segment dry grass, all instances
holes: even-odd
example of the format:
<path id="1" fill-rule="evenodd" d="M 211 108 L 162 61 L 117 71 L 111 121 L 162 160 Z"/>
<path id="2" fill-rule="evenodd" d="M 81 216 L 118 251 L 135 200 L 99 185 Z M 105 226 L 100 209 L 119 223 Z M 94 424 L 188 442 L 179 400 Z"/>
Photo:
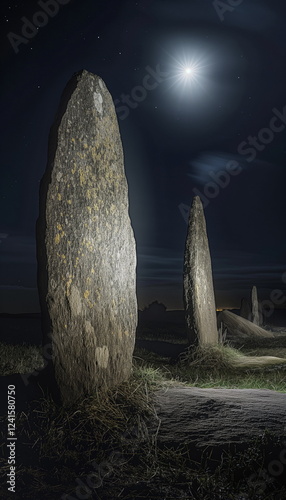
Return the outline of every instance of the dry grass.
<path id="1" fill-rule="evenodd" d="M 279 360 L 275 359 L 273 364 L 266 358 L 262 358 L 262 364 L 259 358 L 245 356 L 241 350 L 235 349 L 229 346 L 223 346 L 219 345 L 202 348 L 189 349 L 180 359 L 178 363 L 170 364 L 168 358 L 163 358 L 153 353 L 149 353 L 143 349 L 136 349 L 136 362 L 142 366 L 146 365 L 152 369 L 159 369 L 161 375 L 165 380 L 165 384 L 182 384 L 206 388 L 211 388 L 268 389 L 282 392 L 286 392 L 286 368 L 285 359 Z"/>
<path id="2" fill-rule="evenodd" d="M 24 443 L 17 456 L 17 487 L 21 500 L 62 500 L 67 493 L 71 498 L 79 498 L 76 493 L 80 481 L 86 485 L 91 473 L 97 474 L 98 484 L 86 498 L 101 500 L 131 500 L 164 498 L 170 500 L 175 498 L 203 500 L 274 500 L 286 498 L 286 492 L 280 484 L 266 485 L 263 495 L 246 482 L 249 476 L 263 469 L 263 458 L 261 451 L 265 443 L 263 436 L 258 444 L 253 443 L 243 455 L 229 456 L 213 474 L 205 469 L 203 464 L 193 464 L 190 449 L 186 447 L 176 450 L 157 447 L 156 437 L 148 434 L 147 419 L 156 417 L 153 406 L 153 390 L 168 385 L 184 384 L 211 387 L 267 388 L 286 392 L 286 370 L 272 365 L 242 365 L 246 357 L 242 351 L 228 346 L 219 346 L 213 348 L 189 350 L 179 363 L 171 365 L 168 360 L 142 350 L 136 350 L 133 373 L 129 381 L 112 390 L 102 393 L 97 393 L 73 407 L 68 408 L 58 407 L 53 401 L 44 398 L 33 403 L 28 414 L 22 413 L 17 416 L 18 443 Z M 27 371 L 38 367 L 39 351 L 29 351 L 26 346 L 21 346 L 22 350 L 9 346 L 5 353 L 11 357 L 10 366 L 18 371 L 19 365 Z M 0 455 L 1 477 L 5 486 L 7 467 L 3 444 Z M 0 487 L 0 497 L 5 499 L 6 486 Z M 244 348 L 255 350 L 254 346 L 249 345 Z M 6 428 L 1 442 L 5 443 Z M 18 365 L 20 353 L 24 359 Z M 237 367 L 238 359 L 242 366 Z"/>
<path id="3" fill-rule="evenodd" d="M 127 454 L 133 454 L 141 442 L 147 444 L 149 440 L 145 419 L 151 417 L 155 418 L 150 393 L 153 375 L 150 370 L 137 370 L 129 381 L 112 390 L 105 392 L 100 392 L 74 406 L 66 407 L 59 407 L 51 399 L 45 398 L 32 403 L 28 414 L 22 413 L 17 415 L 17 421 L 16 425 L 18 441 L 24 443 L 23 448 L 17 455 L 17 487 L 21 494 L 21 499 L 60 498 L 60 493 L 74 492 L 77 487 L 76 479 L 87 475 L 94 470 L 94 462 L 99 466 L 104 463 L 112 471 L 116 469 L 116 464 L 111 457 L 118 453 L 124 463 Z M 8 466 L 4 457 L 5 451 L 3 446 L 0 460 L 1 470 L 1 475 L 4 485 Z M 5 498 L 6 487 L 0 488 L 0 497 Z"/>
<path id="4" fill-rule="evenodd" d="M 101 500 L 119 500 L 160 499 L 172 500 L 176 498 L 203 500 L 236 500 L 244 498 L 248 500 L 277 499 L 277 490 L 282 499 L 286 491 L 278 484 L 272 486 L 274 492 L 262 497 L 247 483 L 247 479 L 251 474 L 255 474 L 263 468 L 263 457 L 261 451 L 267 440 L 264 435 L 256 442 L 251 443 L 246 452 L 227 457 L 214 472 L 210 472 L 203 463 L 198 464 L 193 461 L 191 448 L 186 445 L 179 450 L 163 447 L 157 447 L 156 436 L 149 435 L 146 423 L 148 418 L 156 418 L 153 408 L 153 389 L 160 387 L 167 382 L 165 376 L 159 368 L 151 368 L 142 358 L 135 360 L 133 374 L 129 381 L 111 391 L 96 394 L 72 408 L 57 407 L 50 399 L 43 399 L 34 403 L 28 414 L 21 413 L 17 418 L 18 440 L 26 444 L 17 458 L 17 489 L 21 496 L 14 499 L 29 500 L 63 500 L 67 494 L 69 499 L 87 498 Z M 3 484 L 7 470 L 6 460 L 2 457 L 0 461 Z M 91 477 L 95 486 L 78 494 L 80 484 L 87 489 Z M 0 488 L 1 498 L 5 499 L 5 486 Z"/>
<path id="5" fill-rule="evenodd" d="M 286 358 L 270 356 L 246 356 L 240 351 L 231 347 L 223 345 L 214 346 L 212 345 L 202 347 L 189 348 L 186 354 L 181 356 L 181 363 L 194 368 L 200 367 L 207 370 L 210 369 L 213 371 L 229 371 L 241 368 L 245 369 L 258 368 L 256 367 L 265 368 L 275 365 L 286 364 Z"/>
<path id="6" fill-rule="evenodd" d="M 41 348 L 35 346 L 27 345 L 11 345 L 0 342 L 0 376 L 4 376 L 9 375 L 15 373 L 26 373 L 31 372 L 44 366 L 44 361 L 41 352 Z"/>

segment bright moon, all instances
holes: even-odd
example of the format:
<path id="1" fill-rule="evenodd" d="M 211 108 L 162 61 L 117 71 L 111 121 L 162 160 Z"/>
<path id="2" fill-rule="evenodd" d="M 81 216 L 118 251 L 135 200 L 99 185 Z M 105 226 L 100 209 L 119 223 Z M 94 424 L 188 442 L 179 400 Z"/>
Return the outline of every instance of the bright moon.
<path id="1" fill-rule="evenodd" d="M 171 86 L 181 86 L 182 89 L 190 90 L 194 91 L 196 89 L 198 90 L 202 85 L 205 67 L 205 65 L 202 56 L 201 58 L 193 56 L 186 57 L 184 54 L 183 57 L 177 59 L 173 56 L 171 56 L 174 62 L 171 79 L 173 80 Z"/>
<path id="2" fill-rule="evenodd" d="M 195 69 L 191 67 L 187 67 L 185 70 L 185 73 L 187 77 L 191 77 L 194 76 L 195 72 Z"/>

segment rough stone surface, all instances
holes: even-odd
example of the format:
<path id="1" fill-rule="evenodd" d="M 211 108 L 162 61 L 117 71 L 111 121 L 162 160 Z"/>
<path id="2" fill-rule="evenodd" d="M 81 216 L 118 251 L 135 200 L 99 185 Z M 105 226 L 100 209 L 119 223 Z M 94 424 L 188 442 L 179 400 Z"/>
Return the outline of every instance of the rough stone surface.
<path id="1" fill-rule="evenodd" d="M 234 339 L 238 338 L 249 337 L 272 337 L 274 336 L 271 332 L 267 331 L 244 318 L 241 317 L 229 311 L 222 311 L 218 316 L 218 322 L 219 328 L 222 322 L 227 331 L 227 338 L 233 337 Z"/>
<path id="2" fill-rule="evenodd" d="M 51 332 L 55 375 L 64 401 L 70 402 L 80 397 L 93 393 L 96 388 L 113 386 L 128 378 L 131 369 L 137 319 L 136 278 L 136 255 L 135 242 L 128 212 L 128 188 L 124 170 L 123 153 L 117 119 L 112 99 L 104 83 L 98 76 L 82 71 L 73 76 L 63 93 L 57 118 L 50 132 L 48 166 L 41 184 L 40 197 L 40 214 L 37 227 L 38 269 L 39 294 L 44 320 L 44 341 L 48 342 L 48 333 Z"/>
<path id="3" fill-rule="evenodd" d="M 240 312 L 240 316 L 243 318 L 248 320 L 251 321 L 251 308 L 249 302 L 246 298 L 243 298 L 241 302 Z"/>
<path id="4" fill-rule="evenodd" d="M 197 195 L 193 201 L 190 213 L 186 243 L 185 247 L 184 266 L 184 304 L 185 308 L 188 337 L 190 343 L 198 343 L 199 345 L 218 344 L 218 334 L 216 318 L 216 312 L 213 283 L 211 261 L 205 220 L 202 202 Z"/>
<path id="5" fill-rule="evenodd" d="M 157 437 L 158 444 L 177 448 L 187 444 L 192 452 L 205 449 L 211 451 L 216 447 L 219 451 L 223 448 L 227 449 L 231 445 L 243 445 L 249 443 L 254 438 L 262 434 L 265 429 L 280 437 L 285 436 L 286 412 L 286 394 L 268 390 L 240 389 L 203 389 L 195 387 L 176 387 L 157 391 L 155 397 L 155 406 L 160 426 L 155 420 L 150 427 L 151 432 L 158 432 Z"/>
<path id="6" fill-rule="evenodd" d="M 259 305 L 258 301 L 257 290 L 256 286 L 253 286 L 251 290 L 251 321 L 256 325 L 261 326 L 261 322 L 259 310 Z"/>
<path id="7" fill-rule="evenodd" d="M 250 293 L 250 299 L 243 298 L 241 302 L 240 312 L 240 316 L 252 322 L 258 326 L 263 326 L 263 313 L 261 305 L 258 299 L 257 289 L 256 286 L 253 286 Z"/>

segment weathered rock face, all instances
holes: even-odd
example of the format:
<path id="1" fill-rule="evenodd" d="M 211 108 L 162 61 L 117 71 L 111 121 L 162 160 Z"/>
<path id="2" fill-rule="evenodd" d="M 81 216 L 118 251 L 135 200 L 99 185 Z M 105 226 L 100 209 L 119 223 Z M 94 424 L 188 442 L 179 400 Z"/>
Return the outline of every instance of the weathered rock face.
<path id="1" fill-rule="evenodd" d="M 218 316 L 218 324 L 219 328 L 222 322 L 227 331 L 227 339 L 232 337 L 236 338 L 251 337 L 273 337 L 273 334 L 270 332 L 239 316 L 227 310 L 221 312 Z"/>
<path id="2" fill-rule="evenodd" d="M 98 76 L 83 71 L 73 76 L 63 94 L 57 118 L 50 135 L 48 166 L 41 185 L 40 200 L 40 213 L 37 230 L 38 254 L 38 276 L 40 300 L 45 321 L 45 342 L 50 329 L 52 339 L 54 370 L 63 401 L 71 402 L 80 397 L 91 394 L 96 388 L 116 385 L 130 376 L 137 321 L 136 276 L 136 253 L 134 236 L 128 213 L 128 188 L 124 170 L 123 153 L 115 110 L 112 99 L 104 83 Z"/>
<path id="3" fill-rule="evenodd" d="M 250 295 L 250 300 L 243 298 L 241 302 L 240 315 L 241 317 L 246 319 L 252 322 L 258 326 L 263 326 L 263 313 L 260 302 L 258 301 L 257 288 L 253 285 Z"/>
<path id="4" fill-rule="evenodd" d="M 251 292 L 251 321 L 256 325 L 260 326 L 261 322 L 261 320 L 259 310 L 259 305 L 258 301 L 257 290 L 256 286 L 253 286 Z"/>
<path id="5" fill-rule="evenodd" d="M 246 298 L 243 298 L 241 302 L 240 313 L 240 315 L 241 317 L 250 321 L 252 320 L 251 314 L 251 310 L 249 302 Z"/>
<path id="6" fill-rule="evenodd" d="M 199 197 L 196 195 L 191 208 L 185 249 L 184 266 L 184 304 L 185 308 L 188 337 L 190 343 L 198 343 L 199 345 L 218 344 L 218 334 L 216 318 L 216 311 L 213 284 L 211 261 L 205 220 L 202 203 Z"/>

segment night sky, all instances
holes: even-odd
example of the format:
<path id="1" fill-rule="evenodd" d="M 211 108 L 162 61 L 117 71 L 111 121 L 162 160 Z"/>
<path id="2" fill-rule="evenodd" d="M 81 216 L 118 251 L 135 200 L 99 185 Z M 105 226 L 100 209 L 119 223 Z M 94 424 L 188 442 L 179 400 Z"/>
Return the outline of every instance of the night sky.
<path id="1" fill-rule="evenodd" d="M 182 308 L 182 279 L 187 210 L 195 194 L 200 194 L 204 203 L 212 260 L 217 307 L 237 307 L 253 285 L 257 285 L 260 298 L 269 299 L 273 290 L 286 288 L 285 188 L 286 184 L 286 1 L 244 0 L 227 0 L 223 2 L 208 0 L 103 0 L 1 1 L 1 136 L 0 237 L 0 312 L 38 312 L 39 308 L 37 297 L 35 225 L 38 214 L 39 183 L 46 167 L 48 136 L 65 85 L 75 72 L 85 69 L 103 78 L 115 102 L 125 156 L 125 166 L 129 187 L 130 215 L 136 238 L 138 262 L 137 270 L 138 298 L 140 309 L 154 300 L 162 301 L 170 309 Z"/>

